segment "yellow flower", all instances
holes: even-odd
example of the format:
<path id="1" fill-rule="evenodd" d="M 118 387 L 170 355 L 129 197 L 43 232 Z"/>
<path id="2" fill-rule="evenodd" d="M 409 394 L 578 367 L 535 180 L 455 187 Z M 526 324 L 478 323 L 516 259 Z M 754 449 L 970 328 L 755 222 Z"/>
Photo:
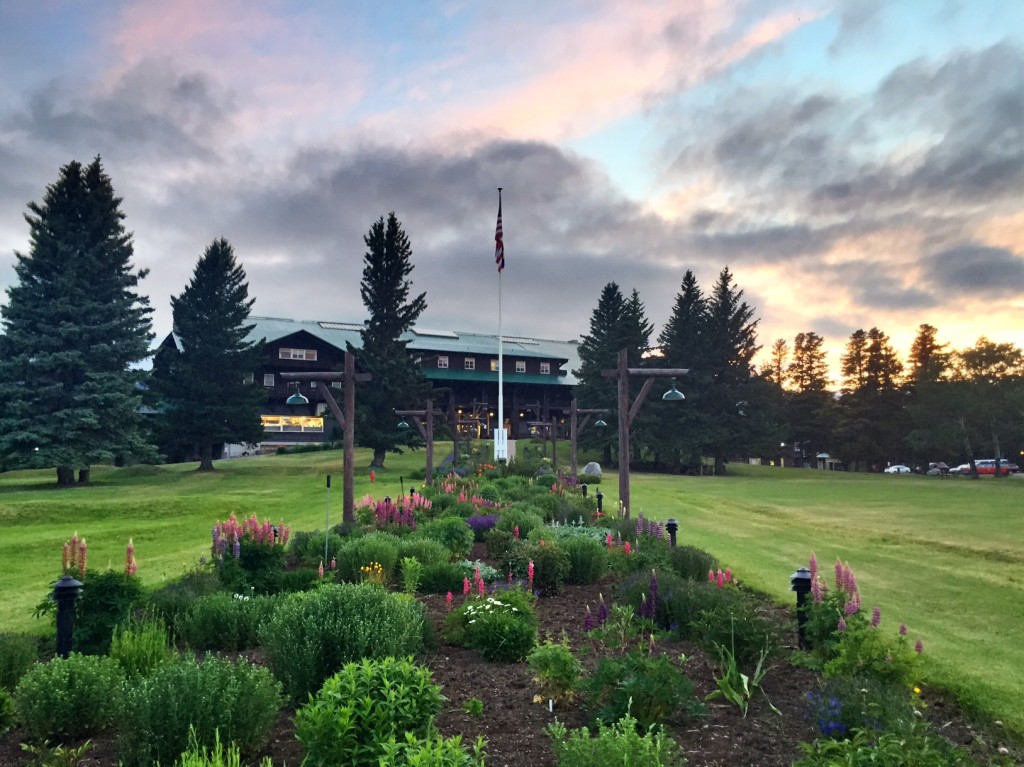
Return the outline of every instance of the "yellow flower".
<path id="1" fill-rule="evenodd" d="M 913 691 L 914 693 L 919 695 L 921 692 L 920 688 L 915 686 L 913 689 Z"/>

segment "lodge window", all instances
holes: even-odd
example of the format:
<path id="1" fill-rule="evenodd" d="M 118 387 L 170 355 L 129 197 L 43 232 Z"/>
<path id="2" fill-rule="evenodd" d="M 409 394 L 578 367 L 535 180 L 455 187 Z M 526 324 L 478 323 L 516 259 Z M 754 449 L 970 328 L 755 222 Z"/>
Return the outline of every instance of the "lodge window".
<path id="1" fill-rule="evenodd" d="M 490 372 L 498 372 L 498 360 L 494 358 L 490 359 Z"/>
<path id="2" fill-rule="evenodd" d="M 550 362 L 540 362 L 540 374 L 550 374 Z"/>
<path id="3" fill-rule="evenodd" d="M 323 432 L 323 417 L 263 415 L 261 419 L 264 432 Z"/>
<path id="4" fill-rule="evenodd" d="M 464 369 L 469 371 L 475 370 L 475 358 L 464 358 Z"/>
<path id="5" fill-rule="evenodd" d="M 266 387 L 274 387 L 275 383 L 275 378 L 273 373 L 265 373 L 263 377 L 263 385 Z"/>
<path id="6" fill-rule="evenodd" d="M 283 347 L 279 349 L 279 359 L 294 360 L 317 361 L 317 350 L 313 349 L 305 349 L 285 348 Z"/>
<path id="7" fill-rule="evenodd" d="M 448 356 L 439 356 L 437 359 L 437 369 L 449 369 L 449 360 Z"/>
<path id="8" fill-rule="evenodd" d="M 517 360 L 515 363 L 515 373 L 526 373 L 526 362 L 523 360 Z"/>
<path id="9" fill-rule="evenodd" d="M 250 372 L 243 375 L 243 384 L 254 384 L 254 373 Z"/>

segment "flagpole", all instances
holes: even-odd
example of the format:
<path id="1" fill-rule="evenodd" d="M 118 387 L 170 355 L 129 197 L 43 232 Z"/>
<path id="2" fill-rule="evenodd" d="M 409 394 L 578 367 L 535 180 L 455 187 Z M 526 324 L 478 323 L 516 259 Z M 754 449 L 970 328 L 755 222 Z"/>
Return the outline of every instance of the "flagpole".
<path id="1" fill-rule="evenodd" d="M 504 426 L 503 377 L 503 347 L 502 324 L 502 274 L 504 263 L 504 252 L 501 216 L 501 196 L 502 188 L 498 187 L 499 203 L 498 221 L 496 235 L 496 246 L 500 244 L 500 255 L 497 247 L 496 248 L 496 260 L 499 266 L 498 271 L 498 407 L 497 411 L 498 419 L 497 427 L 494 431 L 494 458 L 496 463 L 500 460 L 507 460 L 507 435 Z"/>

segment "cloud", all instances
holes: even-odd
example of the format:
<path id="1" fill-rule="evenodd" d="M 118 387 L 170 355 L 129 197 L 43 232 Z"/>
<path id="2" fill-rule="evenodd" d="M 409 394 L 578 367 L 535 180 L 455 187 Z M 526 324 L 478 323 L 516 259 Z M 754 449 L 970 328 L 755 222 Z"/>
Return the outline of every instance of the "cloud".
<path id="1" fill-rule="evenodd" d="M 988 297 L 1018 296 L 1024 286 L 1024 256 L 1004 248 L 988 246 L 976 243 L 968 243 L 933 254 L 926 261 L 927 281 L 940 291 L 981 298 Z"/>

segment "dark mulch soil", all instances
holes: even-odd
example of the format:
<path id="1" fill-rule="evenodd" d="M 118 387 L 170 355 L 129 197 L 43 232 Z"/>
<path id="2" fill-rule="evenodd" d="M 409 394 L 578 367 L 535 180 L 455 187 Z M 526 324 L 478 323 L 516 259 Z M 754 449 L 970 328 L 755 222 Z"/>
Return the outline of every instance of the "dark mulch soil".
<path id="1" fill-rule="evenodd" d="M 534 703 L 535 687 L 526 664 L 488 663 L 471 651 L 444 643 L 441 631 L 446 612 L 444 596 L 422 597 L 437 635 L 437 644 L 424 658 L 448 700 L 436 723 L 444 735 L 460 734 L 470 744 L 480 735 L 487 739 L 488 764 L 497 767 L 544 767 L 555 764 L 553 751 L 543 728 L 556 717 L 570 728 L 585 726 L 588 715 L 577 705 L 556 706 L 550 713 L 546 704 Z M 682 747 L 691 767 L 787 767 L 800 753 L 798 743 L 812 740 L 816 734 L 805 717 L 804 700 L 807 692 L 817 687 L 817 675 L 806 669 L 791 666 L 779 659 L 763 682 L 763 690 L 782 715 L 774 714 L 761 696 L 755 699 L 746 718 L 733 706 L 720 700 L 709 702 L 705 716 L 670 722 L 668 731 Z M 576 652 L 591 644 L 581 628 L 585 604 L 595 610 L 601 591 L 608 599 L 611 583 L 566 588 L 560 595 L 537 600 L 542 636 L 560 637 L 564 631 Z M 992 754 L 993 739 L 981 736 L 951 702 L 936 699 L 929 710 L 936 725 L 953 743 L 979 747 L 984 757 Z M 715 688 L 713 663 L 706 653 L 686 642 L 662 641 L 657 650 L 675 658 L 686 655 L 685 668 L 700 700 Z M 293 709 L 282 712 L 264 752 L 278 765 L 299 766 L 303 749 L 295 739 L 291 720 Z M 116 744 L 112 733 L 98 736 L 83 766 L 117 765 Z M 14 731 L 0 742 L 0 766 L 29 764 L 19 747 L 23 734 Z M 484 713 L 478 717 L 466 713 L 463 705 L 473 697 L 483 702 Z M 593 666 L 597 657 L 592 652 L 583 654 L 584 665 Z M 260 662 L 259 651 L 245 654 L 254 662 Z M 788 635 L 786 645 L 794 647 L 796 637 Z"/>

